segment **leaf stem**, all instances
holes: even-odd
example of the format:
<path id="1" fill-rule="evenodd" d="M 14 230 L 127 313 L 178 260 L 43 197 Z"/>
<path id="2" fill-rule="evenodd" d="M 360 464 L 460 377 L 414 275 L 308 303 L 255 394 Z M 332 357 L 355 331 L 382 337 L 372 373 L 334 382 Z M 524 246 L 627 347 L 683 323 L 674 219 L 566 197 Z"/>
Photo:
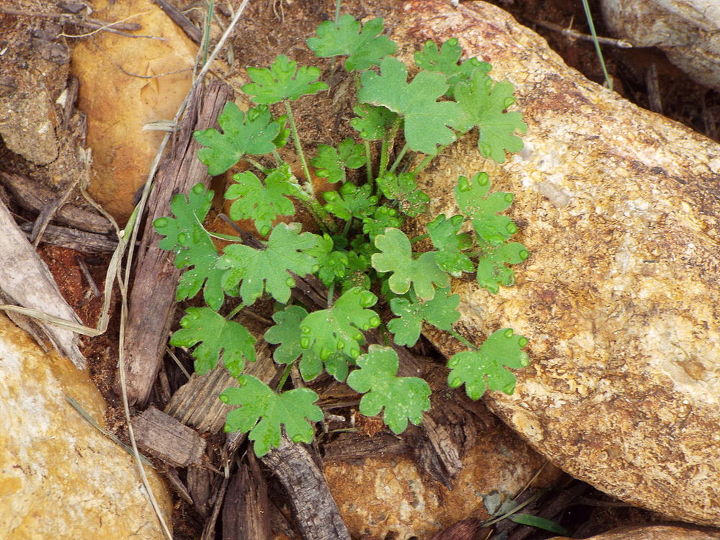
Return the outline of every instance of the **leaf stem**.
<path id="1" fill-rule="evenodd" d="M 280 167 L 279 166 L 283 163 L 283 160 L 279 154 L 276 148 L 275 147 L 272 151 L 272 154 L 276 162 L 276 166 Z"/>
<path id="2" fill-rule="evenodd" d="M 287 364 L 276 387 L 275 391 L 279 393 L 285 384 L 291 371 L 294 362 L 290 362 L 292 363 Z"/>
<path id="3" fill-rule="evenodd" d="M 266 169 L 257 161 L 252 158 L 251 158 L 246 155 L 243 159 L 249 163 L 254 167 L 260 171 L 264 173 Z"/>
<path id="4" fill-rule="evenodd" d="M 463 336 L 457 332 L 453 328 L 447 331 L 450 335 L 470 349 L 473 350 L 478 350 L 478 347 L 472 343 Z"/>
<path id="5" fill-rule="evenodd" d="M 429 235 L 430 234 L 426 233 L 414 237 L 410 239 L 411 244 L 413 244 L 423 240 L 429 237 Z"/>
<path id="6" fill-rule="evenodd" d="M 367 185 L 373 185 L 372 164 L 372 154 L 371 149 L 370 142 L 366 140 L 363 140 L 364 145 L 365 149 L 366 159 L 366 163 Z"/>
<path id="7" fill-rule="evenodd" d="M 423 171 L 432 161 L 436 157 L 446 149 L 448 145 L 443 145 L 445 146 L 440 146 L 435 154 L 427 155 L 423 159 L 418 165 L 418 166 L 411 171 L 412 174 L 416 175 Z"/>
<path id="8" fill-rule="evenodd" d="M 312 180 L 300 139 L 294 115 L 291 107 L 289 101 L 284 101 L 286 111 L 290 124 L 294 145 L 302 164 L 303 172 L 306 178 L 306 190 L 310 196 L 314 197 L 314 188 L 312 184 Z"/>
<path id="9" fill-rule="evenodd" d="M 394 172 L 404 157 L 407 152 L 409 148 L 407 144 L 405 144 L 397 156 L 393 164 L 390 169 L 389 173 L 394 173 Z"/>
<path id="10" fill-rule="evenodd" d="M 333 281 L 328 288 L 327 301 L 327 307 L 328 309 L 332 307 L 333 303 L 334 292 L 335 286 L 335 282 Z"/>
<path id="11" fill-rule="evenodd" d="M 335 5 L 335 21 L 336 25 L 339 23 L 342 0 L 336 0 Z"/>
<path id="12" fill-rule="evenodd" d="M 382 176 L 386 171 L 389 160 L 391 147 L 399 129 L 402 119 L 399 115 L 393 123 L 390 128 L 386 133 L 382 140 L 381 153 L 378 177 Z"/>
<path id="13" fill-rule="evenodd" d="M 246 305 L 242 302 L 236 306 L 225 318 L 228 320 L 232 320 Z"/>

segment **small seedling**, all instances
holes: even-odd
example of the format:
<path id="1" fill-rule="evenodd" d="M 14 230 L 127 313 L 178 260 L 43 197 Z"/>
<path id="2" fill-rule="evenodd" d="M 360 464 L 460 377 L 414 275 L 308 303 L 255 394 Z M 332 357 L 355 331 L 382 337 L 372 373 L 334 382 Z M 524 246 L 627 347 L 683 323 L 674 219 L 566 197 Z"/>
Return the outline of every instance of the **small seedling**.
<path id="1" fill-rule="evenodd" d="M 243 159 L 255 168 L 235 175 L 225 194 L 231 219 L 251 220 L 263 240 L 248 246 L 240 237 L 221 236 L 230 243 L 220 251 L 204 226 L 214 193 L 201 184 L 171 200 L 172 217 L 158 218 L 153 225 L 163 237 L 160 247 L 174 252 L 176 266 L 185 270 L 177 290 L 178 302 L 202 293 L 206 307 L 189 307 L 170 343 L 193 349 L 196 371 L 203 374 L 221 362 L 241 386 L 224 391 L 220 399 L 236 407 L 227 417 L 226 430 L 248 432 L 258 457 L 279 445 L 282 427 L 294 442 L 311 442 L 313 425 L 324 417 L 311 388 L 285 389 L 290 367 L 296 363 L 303 380 L 312 381 L 324 371 L 363 395 L 358 410 L 369 417 L 382 413 L 385 424 L 395 433 L 404 432 L 408 423 L 419 424 L 430 405 L 430 387 L 422 378 L 398 376 L 399 358 L 393 347 L 366 344 L 365 332 L 381 327 L 397 346 L 411 346 L 418 342 L 424 323 L 450 333 L 469 348 L 449 358 L 449 386 L 465 385 L 468 396 L 478 400 L 487 389 L 512 393 L 516 382 L 512 370 L 527 366 L 526 338 L 500 328 L 479 345 L 472 344 L 452 329 L 459 318 L 459 296 L 451 293 L 451 277 L 475 276 L 478 285 L 493 293 L 515 281 L 512 266 L 528 258 L 528 249 L 510 239 L 519 229 L 504 213 L 512 204 L 512 194 L 492 191 L 489 176 L 482 172 L 459 178 L 455 189 L 456 215 L 437 215 L 426 224 L 426 233 L 410 239 L 402 224 L 425 213 L 431 199 L 418 186 L 416 178 L 432 159 L 463 134 L 475 129 L 480 153 L 500 163 L 523 145 L 516 133 L 526 129 L 519 112 L 506 110 L 514 103 L 512 84 L 491 79 L 490 65 L 473 58 L 461 61 L 462 49 L 454 38 L 438 46 L 430 41 L 415 55 L 416 75 L 393 55 L 398 46 L 383 34 L 382 18 L 361 23 L 347 14 L 321 24 L 306 44 L 320 58 L 345 57 L 343 65 L 357 83 L 356 117 L 349 121 L 359 140 L 346 139 L 336 146 L 322 144 L 308 161 L 291 103 L 328 89 L 318 68 L 303 66 L 281 55 L 267 68 L 247 68 L 251 82 L 242 88 L 256 105 L 245 113 L 229 102 L 217 120 L 220 128 L 195 132 L 195 138 L 204 146 L 197 154 L 212 175 L 222 174 Z M 286 368 L 276 390 L 244 372 L 245 364 L 255 360 L 255 338 L 232 317 L 264 296 L 274 299 L 277 307 L 264 339 L 275 346 L 273 358 Z M 327 287 L 328 306 L 299 305 L 291 296 L 298 279 L 313 275 Z M 298 223 L 287 224 L 299 203 L 316 219 L 320 234 L 302 230 Z M 298 178 L 277 151 L 291 138 L 304 173 Z M 315 174 L 338 188 L 319 197 L 314 194 L 310 166 Z M 395 316 L 384 321 L 379 313 L 391 313 Z M 433 249 L 415 250 L 419 244 Z M 272 114 L 280 106 L 282 116 Z"/>

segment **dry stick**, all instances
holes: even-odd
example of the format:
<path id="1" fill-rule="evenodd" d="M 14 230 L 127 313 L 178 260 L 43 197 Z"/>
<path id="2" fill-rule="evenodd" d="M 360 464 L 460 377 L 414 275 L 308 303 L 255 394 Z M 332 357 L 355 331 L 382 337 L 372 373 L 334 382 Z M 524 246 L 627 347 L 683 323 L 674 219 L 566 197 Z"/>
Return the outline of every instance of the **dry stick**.
<path id="1" fill-rule="evenodd" d="M 105 30 L 113 29 L 116 30 L 137 31 L 143 27 L 139 23 L 124 23 L 120 21 L 116 22 L 107 22 L 89 18 L 81 18 L 66 14 L 56 13 L 34 13 L 8 8 L 0 8 L 0 13 L 16 16 L 47 18 L 59 19 L 61 22 L 68 23 L 91 28 L 99 28 Z M 136 37 L 133 34 L 129 37 Z"/>
<path id="2" fill-rule="evenodd" d="M 191 22 L 189 18 L 176 8 L 165 0 L 153 0 L 154 3 L 158 5 L 175 24 L 181 28 L 192 41 L 199 45 L 202 38 L 202 32 Z"/>
<path id="3" fill-rule="evenodd" d="M 59 199 L 44 208 L 40 213 L 35 222 L 31 235 L 33 246 L 37 249 L 42 238 L 43 233 L 59 209 L 64 206 L 71 193 L 79 182 L 79 178 L 71 182 Z"/>
<path id="4" fill-rule="evenodd" d="M 579 39 L 593 42 L 596 39 L 600 43 L 621 48 L 632 48 L 635 46 L 632 42 L 622 39 L 617 39 L 597 36 L 595 39 L 592 35 L 585 34 L 570 28 L 565 28 L 550 22 L 542 20 L 534 22 L 538 25 L 560 33 L 573 39 Z"/>

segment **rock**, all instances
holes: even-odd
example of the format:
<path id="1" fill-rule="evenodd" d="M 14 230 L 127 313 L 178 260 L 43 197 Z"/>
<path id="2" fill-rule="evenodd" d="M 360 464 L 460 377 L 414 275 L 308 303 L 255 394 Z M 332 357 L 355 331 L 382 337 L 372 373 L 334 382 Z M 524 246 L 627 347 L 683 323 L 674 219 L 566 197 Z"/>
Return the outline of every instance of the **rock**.
<path id="1" fill-rule="evenodd" d="M 585 540 L 707 540 L 716 538 L 720 538 L 720 532 L 715 531 L 693 529 L 681 527 L 659 525 L 661 526 L 652 526 L 624 527 L 616 529 L 594 536 L 588 538 Z M 569 537 L 555 537 L 550 540 L 570 540 Z"/>
<path id="2" fill-rule="evenodd" d="M 720 5 L 714 0 L 602 0 L 601 5 L 605 21 L 614 35 L 630 40 L 637 47 L 657 47 L 664 51 L 669 60 L 701 84 L 720 90 Z"/>
<path id="3" fill-rule="evenodd" d="M 190 87 L 196 47 L 152 0 L 134 0 L 126 2 L 110 2 L 99 0 L 94 2 L 95 16 L 103 20 L 120 20 L 133 15 L 132 21 L 143 25 L 137 34 L 160 37 L 164 40 L 141 38 L 133 39 L 105 32 L 98 33 L 91 38 L 76 42 L 73 52 L 72 71 L 80 79 L 79 108 L 87 114 L 88 122 L 87 141 L 93 152 L 93 163 L 90 188 L 90 194 L 121 222 L 126 221 L 135 204 L 134 197 L 137 190 L 145 181 L 152 161 L 164 134 L 160 131 L 142 131 L 147 123 L 172 119 Z"/>
<path id="4" fill-rule="evenodd" d="M 74 399 L 96 422 L 103 423 L 105 403 L 86 372 L 78 370 L 66 358 L 53 354 L 46 354 L 4 316 L 0 314 L 0 415 L 3 425 L 0 435 L 0 537 L 10 540 L 24 538 L 135 538 L 160 539 L 164 537 L 137 474 L 132 457 L 89 424 L 66 400 L 66 396 Z M 147 467 L 146 471 L 153 491 L 168 522 L 173 505 L 166 489 L 156 472 Z"/>
<path id="5" fill-rule="evenodd" d="M 393 449 L 389 446 L 361 462 L 340 460 L 325 456 L 324 471 L 329 487 L 352 537 L 389 538 L 400 540 L 415 538 L 427 538 L 453 524 L 468 517 L 484 519 L 489 518 L 487 508 L 496 509 L 503 502 L 514 497 L 542 470 L 541 474 L 533 485 L 539 487 L 549 487 L 559 477 L 559 471 L 547 463 L 501 423 L 493 420 L 488 411 L 487 424 L 468 453 L 462 457 L 462 469 L 455 478 L 450 489 L 422 474 L 412 458 L 401 454 L 392 455 Z"/>
<path id="6" fill-rule="evenodd" d="M 511 327 L 529 339 L 530 367 L 520 371 L 515 395 L 493 393 L 486 398 L 493 410 L 542 454 L 570 474 L 618 498 L 680 520 L 720 526 L 720 308 L 720 190 L 720 145 L 679 124 L 637 107 L 588 80 L 562 62 L 544 40 L 495 6 L 475 1 L 455 8 L 441 0 L 408 1 L 394 33 L 397 40 L 416 47 L 429 38 L 439 42 L 457 34 L 467 54 L 492 62 L 495 79 L 508 79 L 517 86 L 518 103 L 529 126 L 524 149 L 503 165 L 481 159 L 473 140 L 466 140 L 446 151 L 423 175 L 421 183 L 432 199 L 431 215 L 456 211 L 450 194 L 459 176 L 487 170 L 496 188 L 516 194 L 512 215 L 522 228 L 518 239 L 530 247 L 531 258 L 517 269 L 517 285 L 492 295 L 469 280 L 455 282 L 453 288 L 462 298 L 459 329 L 476 342 L 499 328 Z M 446 356 L 458 350 L 455 342 L 429 334 Z"/>

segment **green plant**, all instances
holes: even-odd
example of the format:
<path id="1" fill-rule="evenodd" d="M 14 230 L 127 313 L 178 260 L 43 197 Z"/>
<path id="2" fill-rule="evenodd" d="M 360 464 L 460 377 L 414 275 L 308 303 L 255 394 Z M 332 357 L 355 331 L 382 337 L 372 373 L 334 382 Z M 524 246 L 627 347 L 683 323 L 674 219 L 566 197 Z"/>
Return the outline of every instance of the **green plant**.
<path id="1" fill-rule="evenodd" d="M 359 412 L 373 416 L 383 411 L 385 424 L 398 434 L 411 422 L 417 425 L 430 405 L 428 384 L 420 378 L 398 376 L 398 356 L 392 347 L 373 344 L 366 349 L 366 333 L 381 327 L 380 337 L 399 346 L 414 346 L 425 322 L 453 335 L 469 349 L 450 358 L 449 386 L 466 385 L 467 395 L 477 400 L 487 388 L 512 394 L 516 380 L 512 370 L 527 365 L 526 339 L 502 328 L 477 347 L 452 329 L 459 316 L 459 296 L 450 293 L 450 278 L 475 273 L 478 284 L 493 293 L 515 281 L 511 266 L 529 257 L 523 244 L 508 241 L 519 228 L 503 213 L 512 204 L 512 194 L 491 191 L 491 181 L 485 172 L 459 178 L 455 192 L 458 214 L 437 216 L 426 225 L 427 233 L 410 239 L 401 227 L 406 219 L 422 215 L 431 199 L 417 186 L 416 176 L 437 154 L 467 131 L 477 128 L 479 152 L 501 163 L 507 151 L 518 151 L 523 143 L 514 133 L 526 130 L 519 113 L 505 110 L 514 103 L 512 84 L 489 78 L 490 65 L 473 58 L 460 62 L 462 50 L 454 38 L 438 47 L 430 41 L 414 55 L 418 73 L 409 79 L 407 67 L 392 55 L 397 45 L 384 35 L 382 18 L 362 24 L 346 14 L 321 24 L 307 44 L 320 57 L 345 56 L 344 67 L 355 76 L 358 100 L 351 123 L 361 142 L 348 138 L 336 146 L 320 145 L 313 159 L 307 160 L 290 102 L 327 89 L 318 68 L 302 66 L 282 55 L 268 68 L 248 68 L 251 82 L 242 88 L 257 105 L 245 113 L 229 102 L 218 119 L 220 129 L 199 130 L 194 136 L 205 147 L 197 154 L 212 175 L 222 174 L 243 158 L 256 169 L 237 174 L 225 194 L 231 219 L 251 219 L 263 240 L 243 243 L 243 238 L 209 233 L 203 226 L 214 194 L 201 184 L 171 200 L 172 217 L 163 217 L 153 223 L 163 238 L 159 246 L 176 253 L 176 266 L 186 269 L 177 290 L 177 300 L 191 299 L 202 290 L 206 307 L 189 308 L 170 344 L 194 349 L 196 371 L 204 373 L 221 361 L 241 385 L 221 394 L 222 401 L 239 407 L 228 415 L 226 429 L 249 432 L 258 456 L 279 444 L 282 425 L 293 441 L 309 442 L 314 434 L 310 423 L 323 419 L 314 392 L 307 388 L 284 390 L 291 365 L 297 363 L 302 378 L 309 382 L 325 371 L 363 395 Z M 264 339 L 275 345 L 274 360 L 286 368 L 276 389 L 243 372 L 246 361 L 254 361 L 254 337 L 232 317 L 264 296 L 273 298 L 278 305 Z M 292 289 L 311 274 L 327 286 L 327 306 L 293 304 Z M 296 203 L 303 205 L 316 220 L 320 233 L 302 231 L 299 224 L 277 223 L 278 217 L 294 215 Z M 304 175 L 299 180 L 277 151 L 291 138 Z M 318 198 L 314 192 L 309 169 L 339 188 Z M 387 307 L 394 317 L 383 321 L 377 307 Z M 232 242 L 218 251 L 213 236 Z M 282 116 L 274 116 L 270 107 L 281 107 Z"/>

